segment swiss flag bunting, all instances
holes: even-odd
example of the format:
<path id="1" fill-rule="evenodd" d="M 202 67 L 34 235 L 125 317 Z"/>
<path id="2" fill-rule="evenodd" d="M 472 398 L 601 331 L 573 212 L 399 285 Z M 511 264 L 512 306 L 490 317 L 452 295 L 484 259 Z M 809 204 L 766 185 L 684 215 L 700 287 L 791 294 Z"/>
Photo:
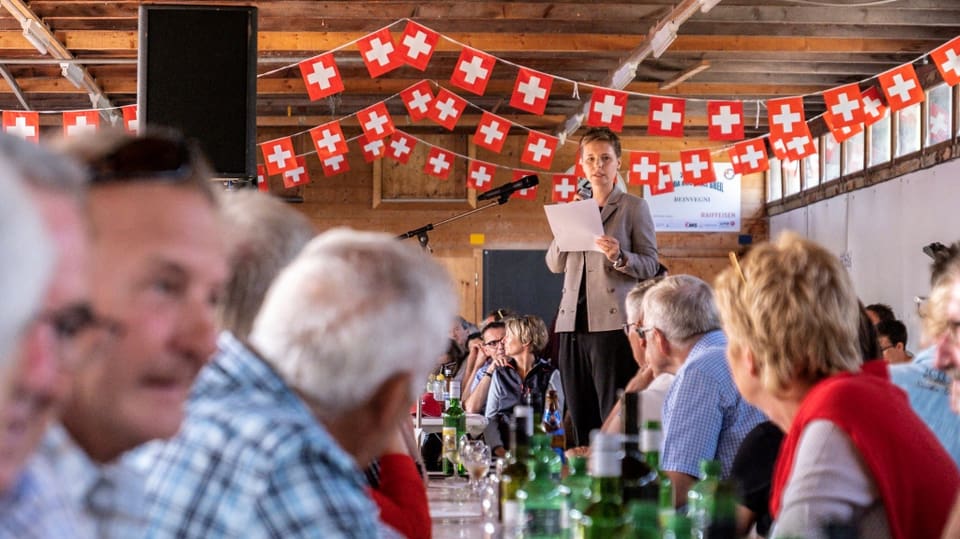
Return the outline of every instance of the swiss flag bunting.
<path id="1" fill-rule="evenodd" d="M 395 45 L 388 29 L 385 28 L 361 38 L 357 43 L 358 49 L 371 77 L 376 78 L 397 68 L 405 63 L 404 57 Z"/>
<path id="2" fill-rule="evenodd" d="M 482 96 L 491 77 L 496 60 L 493 56 L 468 47 L 464 47 L 456 64 L 450 79 L 451 84 L 475 94 Z"/>
<path id="3" fill-rule="evenodd" d="M 467 187 L 482 192 L 489 190 L 493 186 L 493 181 L 497 167 L 494 165 L 482 161 L 472 160 L 468 164 Z"/>
<path id="4" fill-rule="evenodd" d="M 693 150 L 681 151 L 680 155 L 683 184 L 702 185 L 716 181 L 709 149 L 695 149 Z"/>
<path id="5" fill-rule="evenodd" d="M 636 185 L 653 184 L 658 181 L 660 160 L 660 156 L 658 152 L 633 151 L 635 152 L 630 152 L 629 167 L 627 178 L 629 185 Z"/>
<path id="6" fill-rule="evenodd" d="M 739 101 L 709 101 L 707 105 L 708 121 L 708 136 L 710 140 L 740 140 L 744 138 L 743 102 Z"/>
<path id="7" fill-rule="evenodd" d="M 347 153 L 348 149 L 346 141 L 339 122 L 337 120 L 312 128 L 309 132 L 313 141 L 317 154 L 318 158 L 322 160 L 328 157 Z"/>
<path id="8" fill-rule="evenodd" d="M 772 138 L 776 136 L 779 138 L 788 138 L 801 131 L 805 123 L 803 104 L 802 97 L 787 97 L 789 98 L 772 99 L 767 102 L 769 129 Z"/>
<path id="9" fill-rule="evenodd" d="M 87 135 L 96 132 L 100 124 L 100 116 L 98 110 L 87 110 L 83 111 L 72 111 L 64 112 L 62 120 L 65 137 L 69 137 Z"/>
<path id="10" fill-rule="evenodd" d="M 386 156 L 405 165 L 409 160 L 413 150 L 417 142 L 415 138 L 400 131 L 395 131 L 390 140 L 386 152 Z"/>
<path id="11" fill-rule="evenodd" d="M 515 83 L 510 102 L 511 107 L 538 115 L 543 115 L 548 100 L 553 81 L 553 77 L 539 72 L 520 67 Z"/>
<path id="12" fill-rule="evenodd" d="M 384 139 L 378 139 L 372 140 L 367 137 L 366 134 L 361 134 L 358 139 L 364 159 L 367 163 L 371 163 L 383 157 L 385 153 L 386 144 Z"/>
<path id="13" fill-rule="evenodd" d="M 434 97 L 430 83 L 426 80 L 423 80 L 407 88 L 400 93 L 401 98 L 412 121 L 417 121 L 427 116 L 431 108 Z"/>
<path id="14" fill-rule="evenodd" d="M 816 142 L 805 123 L 801 131 L 783 139 L 787 154 L 787 158 L 792 161 L 798 161 L 803 158 L 816 153 L 817 149 Z"/>
<path id="15" fill-rule="evenodd" d="M 775 157 L 782 161 L 789 159 L 784 139 L 774 135 L 771 133 L 768 138 L 769 145 Z"/>
<path id="16" fill-rule="evenodd" d="M 292 168 L 296 166 L 296 156 L 291 137 L 284 137 L 265 142 L 260 145 L 264 158 L 264 162 L 269 175 L 279 175 L 285 170 Z M 4 112 L 4 120 L 6 116 L 6 112 Z"/>
<path id="17" fill-rule="evenodd" d="M 648 133 L 651 135 L 679 137 L 683 137 L 683 126 L 684 120 L 685 100 L 672 98 L 658 97 L 652 96 L 649 101 Z"/>
<path id="18" fill-rule="evenodd" d="M 123 120 L 123 125 L 126 132 L 132 134 L 138 134 L 138 116 L 137 105 L 128 105 L 121 107 L 121 109 Z"/>
<path id="19" fill-rule="evenodd" d="M 553 160 L 558 142 L 557 138 L 534 131 L 530 131 L 521 158 L 521 162 L 533 166 L 546 170 L 549 170 Z"/>
<path id="20" fill-rule="evenodd" d="M 577 191 L 577 186 L 578 180 L 576 176 L 572 175 L 553 175 L 552 202 L 567 202 L 572 201 Z"/>
<path id="21" fill-rule="evenodd" d="M 518 190 L 512 193 L 510 197 L 511 198 L 526 200 L 537 200 L 537 185 L 531 186 L 533 187 Z M 515 182 L 526 176 L 537 174 L 532 171 L 518 170 L 514 170 L 512 176 L 512 181 Z"/>
<path id="22" fill-rule="evenodd" d="M 484 111 L 478 124 L 473 139 L 474 144 L 496 153 L 500 153 L 502 149 L 511 126 L 510 122 L 494 114 Z"/>
<path id="23" fill-rule="evenodd" d="M 824 92 L 824 101 L 828 111 L 825 116 L 830 118 L 834 127 L 839 128 L 864 123 L 864 113 L 862 103 L 862 95 L 858 85 L 856 83 L 834 88 Z"/>
<path id="24" fill-rule="evenodd" d="M 299 66 L 310 101 L 314 101 L 344 91 L 343 82 L 332 53 L 327 53 L 300 62 Z"/>
<path id="25" fill-rule="evenodd" d="M 434 52 L 436 45 L 439 40 L 439 34 L 412 21 L 408 21 L 400 40 L 398 47 L 405 63 L 421 71 L 425 70 Z"/>
<path id="26" fill-rule="evenodd" d="M 300 156 L 295 158 L 295 166 L 283 171 L 282 175 L 284 187 L 288 189 L 294 187 L 306 184 L 310 182 L 304 157 Z"/>
<path id="27" fill-rule="evenodd" d="M 441 89 L 433 101 L 427 114 L 427 117 L 447 129 L 452 131 L 466 107 L 467 103 L 465 100 L 445 89 Z"/>
<path id="28" fill-rule="evenodd" d="M 763 139 L 754 139 L 737 143 L 729 152 L 731 161 L 735 172 L 742 175 L 756 173 L 766 171 L 769 167 L 769 163 Z"/>
<path id="29" fill-rule="evenodd" d="M 39 113 L 35 111 L 10 111 L 4 110 L 2 114 L 2 123 L 4 132 L 34 142 L 39 142 Z"/>
<path id="30" fill-rule="evenodd" d="M 947 43 L 933 50 L 929 55 L 935 64 L 943 79 L 949 86 L 953 86 L 960 82 L 960 35 Z"/>
<path id="31" fill-rule="evenodd" d="M 358 121 L 364 133 L 369 140 L 382 139 L 392 134 L 395 130 L 393 122 L 384 102 L 379 102 L 358 112 L 357 115 Z"/>
<path id="32" fill-rule="evenodd" d="M 437 147 L 431 147 L 423 170 L 429 175 L 437 177 L 442 180 L 448 179 L 453 167 L 455 156 L 454 154 Z"/>
<path id="33" fill-rule="evenodd" d="M 837 143 L 842 142 L 863 131 L 863 124 L 861 123 L 837 127 L 834 123 L 835 119 L 836 118 L 829 114 L 824 117 L 825 122 L 827 126 L 833 134 Z"/>
<path id="34" fill-rule="evenodd" d="M 337 154 L 321 160 L 323 172 L 326 177 L 331 177 L 346 172 L 350 170 L 348 161 L 346 158 L 346 154 Z"/>
<path id="35" fill-rule="evenodd" d="M 876 86 L 872 86 L 861 94 L 864 113 L 864 125 L 868 126 L 882 119 L 886 113 L 886 106 L 882 101 L 880 92 Z"/>
<path id="36" fill-rule="evenodd" d="M 587 126 L 602 127 L 607 127 L 616 132 L 622 132 L 628 96 L 625 92 L 601 88 L 597 88 L 593 90 L 585 123 Z"/>
<path id="37" fill-rule="evenodd" d="M 893 112 L 923 101 L 925 95 L 912 64 L 905 64 L 879 75 L 878 79 L 885 96 L 888 105 Z"/>
<path id="38" fill-rule="evenodd" d="M 659 178 L 655 181 L 650 183 L 649 186 L 651 196 L 655 196 L 673 192 L 674 190 L 674 186 L 669 164 L 663 163 L 660 166 Z"/>
<path id="39" fill-rule="evenodd" d="M 257 189 L 261 192 L 269 192 L 269 183 L 266 175 L 266 171 L 263 165 L 257 164 Z"/>

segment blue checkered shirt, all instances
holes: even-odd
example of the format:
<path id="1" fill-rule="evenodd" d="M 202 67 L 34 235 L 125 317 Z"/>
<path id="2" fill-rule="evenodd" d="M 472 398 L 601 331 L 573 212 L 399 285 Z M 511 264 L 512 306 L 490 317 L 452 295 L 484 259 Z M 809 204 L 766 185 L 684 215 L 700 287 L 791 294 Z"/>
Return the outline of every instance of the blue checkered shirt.
<path id="1" fill-rule="evenodd" d="M 186 417 L 179 433 L 158 452 L 147 482 L 148 537 L 209 538 L 233 537 L 320 538 L 372 538 L 394 535 L 378 522 L 378 508 L 365 492 L 365 478 L 353 459 L 342 450 L 290 388 L 256 354 L 230 334 L 223 333 L 218 342 L 218 353 L 199 375 L 189 398 Z"/>
<path id="2" fill-rule="evenodd" d="M 734 457 L 742 441 L 753 427 L 766 419 L 763 413 L 743 400 L 732 379 L 726 356 L 726 338 L 722 331 L 716 330 L 707 333 L 694 345 L 667 393 L 663 408 L 663 443 L 661 465 L 662 470 L 681 472 L 696 477 L 700 477 L 699 464 L 701 459 L 720 460 L 724 479 L 729 476 Z"/>
<path id="3" fill-rule="evenodd" d="M 94 538 L 89 532 L 85 533 L 77 514 L 62 491 L 62 483 L 54 478 L 53 473 L 41 459 L 34 458 L 28 464 L 11 490 L 0 496 L 0 539 L 67 539 Z"/>

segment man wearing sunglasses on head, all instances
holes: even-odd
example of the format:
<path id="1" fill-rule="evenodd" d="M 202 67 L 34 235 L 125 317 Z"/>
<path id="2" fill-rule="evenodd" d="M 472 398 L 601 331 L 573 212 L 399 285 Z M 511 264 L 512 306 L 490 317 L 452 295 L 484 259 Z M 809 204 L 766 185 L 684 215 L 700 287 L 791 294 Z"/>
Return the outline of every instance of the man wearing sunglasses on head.
<path id="1" fill-rule="evenodd" d="M 122 458 L 127 452 L 151 440 L 169 438 L 179 430 L 186 399 L 195 377 L 216 346 L 215 310 L 227 272 L 225 250 L 210 170 L 196 150 L 177 135 L 153 133 L 134 137 L 112 132 L 100 132 L 96 136 L 71 139 L 63 149 L 81 160 L 91 170 L 87 202 L 91 239 L 91 305 L 97 315 L 112 321 L 112 341 L 72 366 L 73 382 L 59 422 L 46 433 L 40 455 L 53 469 L 72 506 L 80 513 L 83 537 L 140 537 L 144 523 L 144 477 Z"/>

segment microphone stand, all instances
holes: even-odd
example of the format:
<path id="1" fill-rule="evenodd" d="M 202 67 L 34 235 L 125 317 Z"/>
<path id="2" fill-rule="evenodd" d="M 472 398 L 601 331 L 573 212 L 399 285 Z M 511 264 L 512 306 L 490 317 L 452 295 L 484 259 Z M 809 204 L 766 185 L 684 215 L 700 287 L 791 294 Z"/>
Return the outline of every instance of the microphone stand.
<path id="1" fill-rule="evenodd" d="M 513 193 L 511 192 L 502 194 L 494 201 L 486 205 L 477 207 L 435 223 L 431 223 L 415 229 L 413 229 L 397 236 L 399 240 L 416 237 L 424 250 L 430 252 L 428 233 L 438 227 L 448 223 L 468 216 L 495 206 L 505 204 Z"/>

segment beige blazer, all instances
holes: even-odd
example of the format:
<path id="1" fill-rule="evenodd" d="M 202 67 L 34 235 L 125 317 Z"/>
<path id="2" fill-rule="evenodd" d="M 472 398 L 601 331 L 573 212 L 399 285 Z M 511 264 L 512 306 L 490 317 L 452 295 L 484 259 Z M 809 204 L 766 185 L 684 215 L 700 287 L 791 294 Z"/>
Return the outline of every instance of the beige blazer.
<path id="1" fill-rule="evenodd" d="M 624 303 L 627 293 L 639 282 L 655 275 L 659 265 L 654 225 L 649 208 L 644 199 L 615 189 L 600 212 L 605 234 L 617 238 L 627 263 L 618 270 L 600 251 L 560 252 L 554 239 L 545 256 L 548 268 L 555 273 L 565 272 L 561 301 L 554 331 L 561 332 L 574 331 L 578 294 L 585 266 L 587 275 L 586 290 L 589 332 L 619 330 L 626 321 Z"/>

